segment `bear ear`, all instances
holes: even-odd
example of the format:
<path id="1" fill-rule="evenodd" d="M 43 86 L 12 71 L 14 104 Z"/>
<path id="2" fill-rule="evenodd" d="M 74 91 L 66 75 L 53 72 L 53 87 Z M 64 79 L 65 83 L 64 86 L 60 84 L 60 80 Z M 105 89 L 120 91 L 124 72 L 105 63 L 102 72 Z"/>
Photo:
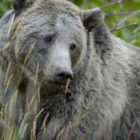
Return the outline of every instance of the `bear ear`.
<path id="1" fill-rule="evenodd" d="M 24 9 L 29 7 L 35 0 L 12 0 L 13 7 L 15 10 L 15 11 L 19 12 L 18 13 Z"/>
<path id="2" fill-rule="evenodd" d="M 94 28 L 100 24 L 104 22 L 104 14 L 101 10 L 100 8 L 93 8 L 95 9 L 86 10 L 82 11 L 82 17 L 83 23 L 87 30 L 90 31 Z"/>

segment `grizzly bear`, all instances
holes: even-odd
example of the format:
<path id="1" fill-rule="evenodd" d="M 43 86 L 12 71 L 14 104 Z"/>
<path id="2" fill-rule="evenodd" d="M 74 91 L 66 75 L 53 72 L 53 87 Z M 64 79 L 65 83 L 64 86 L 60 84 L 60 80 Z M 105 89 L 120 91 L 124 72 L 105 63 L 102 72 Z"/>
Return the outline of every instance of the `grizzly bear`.
<path id="1" fill-rule="evenodd" d="M 13 9 L 0 20 L 0 32 L 1 38 L 0 49 L 1 66 L 0 75 L 0 87 L 2 106 L 4 113 L 3 121 L 7 124 L 7 129 L 12 127 L 20 128 L 18 132 L 18 139 L 22 139 L 29 140 L 34 137 L 39 140 L 53 140 L 57 139 L 78 140 L 82 139 L 87 140 L 124 140 L 129 139 L 136 140 L 140 140 L 140 49 L 131 45 L 111 34 L 109 30 L 104 23 L 104 15 L 99 8 L 88 10 L 82 10 L 70 2 L 65 0 L 13 0 Z"/>

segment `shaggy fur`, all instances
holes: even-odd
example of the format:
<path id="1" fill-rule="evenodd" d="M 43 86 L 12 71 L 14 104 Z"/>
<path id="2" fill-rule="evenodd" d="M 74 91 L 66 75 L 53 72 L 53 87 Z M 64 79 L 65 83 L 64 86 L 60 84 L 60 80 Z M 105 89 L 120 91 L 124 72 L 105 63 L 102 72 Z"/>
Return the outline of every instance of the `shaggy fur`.
<path id="1" fill-rule="evenodd" d="M 83 11 L 78 8 L 70 2 L 60 0 L 36 1 L 31 4 L 24 0 L 22 4 L 17 0 L 13 0 L 15 9 L 18 13 L 15 18 L 11 29 L 10 36 L 7 37 L 8 28 L 10 24 L 11 18 L 8 16 L 0 21 L 1 33 L 2 37 L 0 46 L 1 50 L 0 54 L 2 59 L 4 57 L 1 73 L 1 87 L 4 87 L 4 76 L 6 76 L 6 71 L 9 64 L 11 65 L 9 73 L 12 74 L 11 83 L 3 104 L 8 103 L 15 90 L 18 97 L 17 104 L 14 104 L 13 120 L 17 120 L 19 114 L 19 110 L 25 112 L 27 106 L 25 102 L 26 97 L 30 101 L 33 96 L 38 96 L 38 88 L 40 91 L 40 103 L 38 103 L 37 98 L 31 106 L 31 111 L 33 106 L 38 105 L 38 113 L 43 107 L 44 109 L 38 119 L 37 123 L 36 138 L 46 140 L 59 139 L 60 132 L 64 129 L 64 136 L 62 137 L 72 140 L 78 140 L 82 138 L 86 140 L 126 140 L 133 125 L 134 127 L 130 139 L 135 140 L 140 139 L 140 57 L 140 49 L 130 45 L 124 41 L 111 34 L 103 22 L 103 13 L 98 9 Z M 61 88 L 55 89 L 47 82 L 54 77 L 56 66 L 62 64 L 64 59 L 68 60 L 71 58 L 71 67 L 73 71 L 73 78 L 70 83 L 67 93 Z M 51 48 L 41 51 L 41 58 L 37 56 L 40 52 L 36 48 L 40 48 L 45 45 L 39 40 L 45 35 L 45 31 L 50 32 L 54 30 L 61 31 L 60 36 L 56 38 L 58 42 Z M 59 58 L 55 59 L 54 54 L 56 47 L 61 52 L 66 49 L 62 48 L 62 45 L 66 47 L 71 40 L 73 35 L 79 48 L 72 56 L 60 60 Z M 34 48 L 25 66 L 24 61 L 32 45 Z M 49 64 L 50 57 L 55 60 L 45 74 L 46 68 Z M 34 77 L 36 73 L 37 65 L 38 67 L 38 76 L 36 86 L 34 83 Z M 41 126 L 47 115 L 45 131 L 42 131 Z M 32 111 L 28 120 L 27 116 L 26 122 L 32 121 Z M 19 83 L 20 73 L 23 67 L 25 67 Z M 25 139 L 29 139 L 29 134 L 26 134 Z M 43 80 L 41 88 L 39 84 Z M 8 48 L 4 45 L 8 43 Z M 1 92 L 3 92 L 4 88 L 1 88 Z M 3 46 L 7 49 L 2 50 Z M 2 23 L 8 23 L 6 24 L 2 25 Z M 21 11 L 20 9 L 25 9 Z"/>

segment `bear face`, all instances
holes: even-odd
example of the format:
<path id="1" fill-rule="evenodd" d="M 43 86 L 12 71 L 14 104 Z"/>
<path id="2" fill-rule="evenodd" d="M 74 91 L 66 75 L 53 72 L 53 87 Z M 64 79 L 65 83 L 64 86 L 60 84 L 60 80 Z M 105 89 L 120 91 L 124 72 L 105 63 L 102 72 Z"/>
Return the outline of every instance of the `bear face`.
<path id="1" fill-rule="evenodd" d="M 78 9 L 72 4 L 64 0 L 22 0 L 13 0 L 14 13 L 15 17 L 12 25 L 7 21 L 7 18 L 1 19 L 5 22 L 0 22 L 2 29 L 2 38 L 1 49 L 4 50 L 4 63 L 7 69 L 2 68 L 0 84 L 2 90 L 4 90 L 3 85 L 5 81 L 4 77 L 8 79 L 9 85 L 9 89 L 4 100 L 5 104 L 10 103 L 6 108 L 5 122 L 9 122 L 8 117 L 13 117 L 11 121 L 15 126 L 16 122 L 19 122 L 20 115 L 23 111 L 23 120 L 24 124 L 22 124 L 25 134 L 29 138 L 18 138 L 21 139 L 29 139 L 31 131 L 25 128 L 35 124 L 33 120 L 36 116 L 39 117 L 36 124 L 36 136 L 40 139 L 55 139 L 59 134 L 63 130 L 72 130 L 67 136 L 71 139 L 79 139 L 86 134 L 85 140 L 95 139 L 93 140 L 108 139 L 126 139 L 130 131 L 135 120 L 139 120 L 139 94 L 140 88 L 139 83 L 139 71 L 140 65 L 139 50 L 135 49 L 125 42 L 112 35 L 103 23 L 103 14 L 99 8 L 85 11 Z M 64 92 L 64 85 L 66 84 L 68 79 L 73 79 L 68 87 L 68 94 L 60 94 Z M 134 131 L 135 139 L 140 139 L 139 131 L 139 126 L 137 125 Z M 9 27 L 10 24 L 12 26 L 10 34 L 11 38 L 7 39 L 7 33 L 5 29 Z M 13 107 L 15 111 L 10 112 L 11 107 L 10 98 L 15 99 L 13 103 Z M 21 82 L 18 88 L 15 81 L 19 81 L 20 78 Z M 4 47 L 2 44 L 8 41 L 8 46 Z M 42 98 L 38 98 L 38 87 Z M 23 73 L 21 79 L 19 71 Z M 21 130 L 21 137 L 23 136 L 23 132 Z M 3 25 L 6 21 L 8 25 Z M 8 74 L 11 78 L 7 78 Z M 41 130 L 43 126 L 45 129 Z"/>
<path id="2" fill-rule="evenodd" d="M 86 36 L 85 29 L 82 23 L 78 17 L 62 11 L 59 11 L 60 13 L 55 12 L 54 14 L 48 14 L 53 13 L 54 9 L 49 10 L 49 13 L 43 8 L 40 7 L 40 6 L 33 10 L 31 8 L 24 16 L 22 21 L 21 19 L 21 24 L 18 35 L 15 41 L 15 54 L 17 62 L 22 66 L 24 65 L 26 58 L 27 60 L 25 67 L 26 74 L 30 76 L 30 80 L 34 80 L 38 68 L 38 82 L 42 82 L 43 84 L 48 85 L 48 84 L 53 86 L 53 83 L 60 83 L 65 84 L 69 77 L 71 79 L 73 75 L 73 69 L 77 66 L 78 62 L 81 58 L 81 54 L 86 48 L 87 41 Z M 28 58 L 28 53 L 30 55 Z M 32 11 L 32 15 L 30 12 Z M 32 18 L 29 17 L 32 16 Z"/>
<path id="3" fill-rule="evenodd" d="M 93 27 L 102 16 L 100 9 L 98 9 L 87 11 L 82 11 L 69 2 L 59 1 L 60 2 L 54 1 L 42 1 L 34 3 L 34 6 L 28 8 L 25 12 L 21 12 L 21 14 L 17 17 L 17 21 L 20 22 L 20 26 L 16 36 L 16 38 L 13 42 L 14 50 L 14 54 L 17 65 L 20 66 L 20 69 L 24 69 L 26 77 L 28 77 L 30 81 L 34 82 L 34 81 L 37 76 L 37 83 L 43 85 L 47 89 L 51 89 L 51 93 L 58 88 L 59 90 L 62 85 L 66 85 L 68 79 L 71 79 L 76 72 L 76 68 L 81 66 L 82 59 L 84 59 L 87 48 L 87 31 Z M 90 26 L 93 19 L 94 23 Z M 96 19 L 95 21 L 95 17 L 99 17 Z"/>

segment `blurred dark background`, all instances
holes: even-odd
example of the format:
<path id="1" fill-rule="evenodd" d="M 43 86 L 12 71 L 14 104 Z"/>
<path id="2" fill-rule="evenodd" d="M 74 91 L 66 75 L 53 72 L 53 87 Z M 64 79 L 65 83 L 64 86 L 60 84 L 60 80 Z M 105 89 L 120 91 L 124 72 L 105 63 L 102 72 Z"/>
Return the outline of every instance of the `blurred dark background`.
<path id="1" fill-rule="evenodd" d="M 140 46 L 140 0 L 70 0 L 72 1 L 77 5 L 83 9 L 87 9 L 97 7 L 101 7 L 102 9 L 105 13 L 106 17 L 105 21 L 112 33 L 116 35 L 130 43 L 135 45 Z M 11 4 L 10 0 L 0 0 L 0 17 L 7 11 L 11 8 Z"/>

